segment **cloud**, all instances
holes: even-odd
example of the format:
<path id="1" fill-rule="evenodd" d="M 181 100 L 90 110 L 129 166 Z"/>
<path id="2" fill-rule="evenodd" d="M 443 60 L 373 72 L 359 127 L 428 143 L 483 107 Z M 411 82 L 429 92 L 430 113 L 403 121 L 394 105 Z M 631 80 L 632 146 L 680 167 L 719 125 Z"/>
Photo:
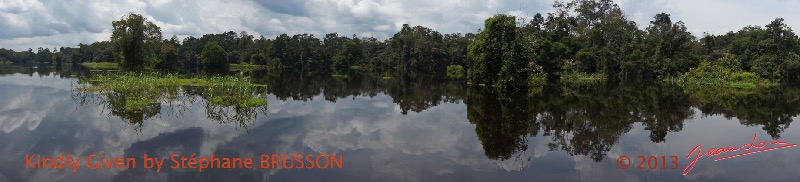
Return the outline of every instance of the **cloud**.
<path id="1" fill-rule="evenodd" d="M 308 1 L 306 0 L 287 1 L 281 0 L 254 0 L 257 4 L 264 8 L 273 12 L 290 15 L 299 16 L 303 16 L 307 15 L 307 11 L 305 3 Z"/>
<path id="2" fill-rule="evenodd" d="M 337 32 L 342 35 L 372 36 L 381 39 L 391 37 L 403 24 L 422 25 L 444 33 L 464 32 L 474 32 L 482 28 L 484 19 L 496 13 L 506 13 L 528 18 L 538 12 L 546 14 L 551 11 L 552 0 L 527 1 L 523 0 L 444 0 L 438 1 L 416 0 L 296 0 L 292 1 L 270 0 L 233 1 L 223 0 L 96 0 L 61 1 L 53 0 L 3 0 L 0 6 L 0 47 L 24 50 L 29 48 L 70 46 L 98 41 L 109 40 L 111 22 L 130 12 L 141 13 L 161 27 L 165 38 L 176 34 L 180 38 L 229 31 L 246 31 L 254 36 L 262 35 L 269 38 L 284 33 L 290 34 L 311 33 L 320 37 L 326 33 Z M 800 2 L 790 1 L 772 1 L 768 3 L 738 0 L 734 1 L 711 0 L 697 1 L 681 1 L 667 0 L 645 1 L 617 0 L 630 19 L 636 21 L 640 28 L 646 27 L 654 15 L 661 12 L 669 13 L 675 21 L 684 21 L 691 32 L 698 36 L 705 32 L 717 34 L 738 30 L 747 25 L 764 25 L 777 17 L 784 17 L 789 26 L 800 24 L 800 16 L 793 12 Z"/>

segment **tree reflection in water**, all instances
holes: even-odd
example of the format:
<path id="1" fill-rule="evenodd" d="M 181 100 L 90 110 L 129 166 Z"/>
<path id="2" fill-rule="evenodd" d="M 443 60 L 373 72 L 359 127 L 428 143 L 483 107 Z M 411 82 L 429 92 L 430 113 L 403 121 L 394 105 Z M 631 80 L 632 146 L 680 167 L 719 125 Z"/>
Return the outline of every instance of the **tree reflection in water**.
<path id="1" fill-rule="evenodd" d="M 487 155 L 491 159 L 505 160 L 527 149 L 526 137 L 535 137 L 541 132 L 543 137 L 550 137 L 551 141 L 547 146 L 552 150 L 562 150 L 572 155 L 586 155 L 597 161 L 602 160 L 613 145 L 617 144 L 621 135 L 630 131 L 634 123 L 641 122 L 650 133 L 650 139 L 654 142 L 663 142 L 667 133 L 681 131 L 684 121 L 692 116 L 691 104 L 686 96 L 677 88 L 670 86 L 658 86 L 643 88 L 620 86 L 608 88 L 602 85 L 568 86 L 548 86 L 535 93 L 497 94 L 494 88 L 471 87 L 468 100 L 468 120 L 476 126 L 476 131 Z"/>
<path id="2" fill-rule="evenodd" d="M 335 102 L 339 99 L 350 99 L 358 96 L 371 97 L 383 93 L 391 97 L 402 113 L 421 112 L 445 102 L 452 103 L 464 102 L 467 106 L 467 119 L 473 125 L 488 159 L 507 160 L 518 157 L 529 148 L 528 141 L 533 137 L 545 137 L 549 140 L 547 146 L 549 150 L 561 150 L 571 155 L 585 155 L 596 161 L 601 161 L 622 136 L 639 123 L 649 134 L 649 139 L 654 143 L 666 142 L 666 136 L 671 132 L 680 132 L 684 127 L 684 121 L 695 116 L 695 108 L 702 112 L 701 116 L 718 115 L 738 119 L 743 125 L 760 126 L 776 140 L 800 112 L 800 89 L 782 87 L 741 90 L 730 89 L 702 90 L 684 89 L 678 86 L 666 84 L 618 84 L 550 85 L 534 89 L 529 93 L 508 93 L 498 92 L 492 87 L 466 86 L 462 80 L 431 77 L 410 78 L 399 75 L 389 78 L 376 77 L 374 73 L 352 72 L 343 77 L 333 77 L 327 74 L 303 73 L 285 71 L 281 72 L 248 72 L 243 74 L 253 77 L 256 83 L 270 85 L 266 88 L 237 94 L 266 98 L 267 92 L 280 100 L 292 99 L 302 101 L 311 100 L 318 96 L 330 102 Z M 159 102 L 126 109 L 127 93 L 106 93 L 74 92 L 75 100 L 83 106 L 101 105 L 111 115 L 121 117 L 124 121 L 140 126 L 146 120 L 170 112 L 179 117 L 188 109 L 186 104 L 201 103 L 209 119 L 219 123 L 237 123 L 244 128 L 251 126 L 259 114 L 266 115 L 266 107 L 242 107 L 241 100 L 233 97 L 223 99 L 224 102 L 211 102 L 213 95 L 229 95 L 230 90 L 216 90 L 204 87 L 164 88 Z"/>
<path id="3" fill-rule="evenodd" d="M 721 115 L 729 119 L 736 117 L 743 125 L 752 126 L 760 126 L 774 139 L 779 139 L 782 132 L 788 128 L 794 117 L 800 115 L 800 88 L 794 87 L 773 87 L 769 88 L 747 89 L 717 89 L 689 88 L 687 89 L 696 107 L 703 112 L 704 115 Z"/>

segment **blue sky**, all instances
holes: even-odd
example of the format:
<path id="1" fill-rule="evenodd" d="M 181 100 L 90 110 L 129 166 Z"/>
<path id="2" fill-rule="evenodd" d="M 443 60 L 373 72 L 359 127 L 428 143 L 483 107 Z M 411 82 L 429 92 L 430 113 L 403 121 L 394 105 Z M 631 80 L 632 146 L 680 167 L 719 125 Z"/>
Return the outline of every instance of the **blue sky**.
<path id="1" fill-rule="evenodd" d="M 116 20 L 128 12 L 136 12 L 144 15 L 161 27 L 164 38 L 176 35 L 180 38 L 227 31 L 245 31 L 256 36 L 261 35 L 270 38 L 280 34 L 312 33 L 320 37 L 326 33 L 337 32 L 341 35 L 371 36 L 382 39 L 392 36 L 403 23 L 426 26 L 443 33 L 462 32 L 475 32 L 482 27 L 483 20 L 493 14 L 500 13 L 529 17 L 538 12 L 546 13 L 551 11 L 552 0 L 375 0 L 140 0 L 0 0 L 0 47 L 22 50 L 27 48 L 71 46 L 110 39 L 111 21 Z M 790 27 L 800 26 L 800 14 L 795 13 L 794 7 L 800 7 L 800 1 L 776 0 L 755 1 L 735 0 L 657 0 L 649 1 L 617 0 L 629 19 L 636 21 L 640 28 L 645 28 L 655 14 L 662 12 L 671 14 L 674 21 L 684 21 L 689 30 L 697 36 L 701 36 L 703 32 L 717 34 L 738 30 L 747 25 L 764 25 L 778 17 L 784 17 Z"/>

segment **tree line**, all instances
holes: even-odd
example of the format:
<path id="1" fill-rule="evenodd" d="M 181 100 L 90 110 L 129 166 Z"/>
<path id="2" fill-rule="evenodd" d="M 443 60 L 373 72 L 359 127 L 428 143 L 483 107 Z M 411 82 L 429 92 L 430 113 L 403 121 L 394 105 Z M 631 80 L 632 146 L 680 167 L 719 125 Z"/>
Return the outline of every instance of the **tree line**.
<path id="1" fill-rule="evenodd" d="M 680 76 L 704 62 L 714 62 L 728 55 L 736 64 L 729 68 L 757 74 L 761 78 L 789 83 L 798 82 L 800 67 L 800 42 L 794 32 L 779 17 L 765 26 L 748 26 L 738 31 L 720 35 L 705 34 L 699 39 L 690 33 L 682 21 L 673 22 L 669 14 L 658 13 L 644 30 L 638 29 L 636 23 L 627 19 L 619 6 L 611 0 L 574 0 L 567 2 L 554 2 L 554 11 L 546 14 L 537 13 L 529 20 L 501 14 L 488 18 L 479 33 L 462 33 L 443 34 L 426 27 L 405 25 L 391 37 L 382 41 L 372 37 L 343 36 L 332 32 L 320 38 L 312 34 L 280 35 L 270 39 L 231 31 L 218 34 L 208 34 L 198 37 L 189 36 L 180 41 L 175 35 L 166 40 L 162 37 L 160 28 L 139 14 L 131 13 L 112 23 L 113 29 L 111 40 L 60 48 L 17 51 L 0 48 L 0 59 L 15 64 L 43 64 L 60 65 L 64 63 L 105 62 L 118 62 L 124 70 L 156 70 L 170 72 L 224 72 L 229 64 L 246 63 L 276 68 L 318 73 L 347 72 L 354 70 L 366 70 L 383 74 L 389 73 L 411 77 L 426 75 L 444 76 L 451 66 L 465 67 L 468 83 L 495 85 L 505 88 L 515 88 L 527 85 L 531 77 L 543 76 L 552 81 L 557 81 L 566 73 L 604 74 L 611 80 L 634 81 L 648 81 Z M 205 55 L 204 51 L 214 52 Z"/>
<path id="2" fill-rule="evenodd" d="M 679 77 L 704 62 L 717 62 L 727 55 L 736 62 L 735 66 L 725 69 L 754 73 L 762 78 L 787 83 L 797 83 L 800 69 L 798 62 L 798 38 L 791 29 L 784 23 L 782 18 L 777 18 L 763 28 L 758 26 L 748 26 L 737 32 L 730 32 L 724 35 L 713 35 L 705 34 L 703 38 L 698 39 L 688 31 L 682 21 L 673 22 L 669 14 L 661 13 L 656 15 L 645 30 L 638 30 L 636 23 L 627 19 L 617 4 L 610 0 L 576 0 L 569 2 L 557 2 L 553 5 L 556 10 L 545 17 L 538 13 L 528 22 L 521 26 L 516 25 L 520 21 L 512 16 L 499 14 L 487 19 L 483 30 L 469 48 L 468 80 L 475 83 L 494 84 L 504 87 L 508 85 L 525 85 L 525 80 L 530 75 L 545 75 L 551 81 L 559 79 L 561 75 L 566 73 L 605 74 L 611 80 L 634 81 L 648 81 Z"/>

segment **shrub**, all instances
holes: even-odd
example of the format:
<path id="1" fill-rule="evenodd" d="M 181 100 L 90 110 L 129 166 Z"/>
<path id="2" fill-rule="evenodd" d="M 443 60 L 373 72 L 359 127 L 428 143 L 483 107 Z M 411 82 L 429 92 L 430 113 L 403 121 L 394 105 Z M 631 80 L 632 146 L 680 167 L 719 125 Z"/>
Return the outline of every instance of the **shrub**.
<path id="1" fill-rule="evenodd" d="M 464 68 L 460 65 L 451 65 L 447 67 L 447 69 L 446 73 L 448 77 L 455 78 L 459 78 L 463 77 L 464 73 Z"/>
<path id="2" fill-rule="evenodd" d="M 213 74 L 222 74 L 227 73 L 230 69 L 229 60 L 228 62 L 227 52 L 216 42 L 210 42 L 204 47 L 201 54 L 201 58 L 204 68 L 208 73 Z"/>

